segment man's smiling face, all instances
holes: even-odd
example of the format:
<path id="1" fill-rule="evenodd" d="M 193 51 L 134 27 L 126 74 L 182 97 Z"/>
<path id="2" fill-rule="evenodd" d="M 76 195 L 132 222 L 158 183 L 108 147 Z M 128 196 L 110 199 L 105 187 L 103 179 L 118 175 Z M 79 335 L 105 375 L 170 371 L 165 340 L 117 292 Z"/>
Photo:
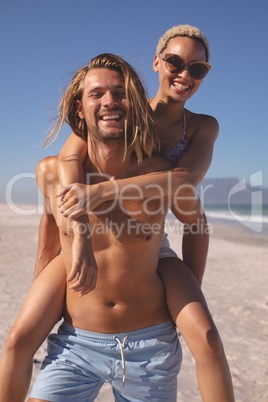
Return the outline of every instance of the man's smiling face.
<path id="1" fill-rule="evenodd" d="M 117 71 L 104 68 L 93 69 L 88 72 L 85 78 L 82 102 L 77 101 L 77 106 L 78 114 L 81 119 L 85 119 L 88 128 L 91 134 L 101 141 L 122 140 L 124 137 L 125 120 L 127 116 L 127 112 L 125 88 L 124 77 Z"/>

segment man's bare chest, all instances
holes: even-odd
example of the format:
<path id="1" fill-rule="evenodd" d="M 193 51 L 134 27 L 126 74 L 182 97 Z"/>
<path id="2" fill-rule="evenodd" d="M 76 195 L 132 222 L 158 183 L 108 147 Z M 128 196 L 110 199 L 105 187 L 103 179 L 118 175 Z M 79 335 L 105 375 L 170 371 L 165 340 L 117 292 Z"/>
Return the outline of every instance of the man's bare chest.
<path id="1" fill-rule="evenodd" d="M 122 242 L 129 242 L 134 240 L 141 241 L 149 241 L 155 236 L 161 235 L 163 228 L 163 224 L 167 210 L 167 205 L 165 197 L 155 199 L 129 200 L 119 201 L 117 200 L 104 202 L 98 207 L 94 211 L 90 211 L 88 215 L 88 222 L 80 222 L 76 230 L 83 234 L 90 234 L 94 243 L 109 244 L 115 240 Z M 72 238 L 74 234 L 73 223 L 65 218 L 58 210 L 56 201 L 53 202 L 53 213 L 61 234 L 65 237 Z"/>

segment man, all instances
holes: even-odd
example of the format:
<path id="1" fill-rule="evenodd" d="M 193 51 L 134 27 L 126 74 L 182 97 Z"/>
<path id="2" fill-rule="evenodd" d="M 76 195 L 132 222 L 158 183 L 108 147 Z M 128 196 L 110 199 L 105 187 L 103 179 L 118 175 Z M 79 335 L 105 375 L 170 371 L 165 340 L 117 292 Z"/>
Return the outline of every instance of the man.
<path id="1" fill-rule="evenodd" d="M 67 286 L 64 314 L 64 321 L 57 334 L 50 336 L 48 353 L 32 392 L 30 401 L 94 401 L 102 384 L 107 381 L 111 383 L 116 400 L 159 401 L 175 401 L 177 377 L 181 362 L 181 349 L 175 328 L 166 305 L 162 282 L 157 274 L 158 254 L 166 212 L 174 200 L 165 198 L 144 200 L 138 193 L 136 199 L 120 199 L 115 202 L 105 202 L 89 214 L 92 245 L 98 269 L 98 277 L 95 289 L 81 298 Z M 147 104 L 141 84 L 132 68 L 118 57 L 111 55 L 100 55 L 78 73 L 67 91 L 65 99 L 72 93 L 80 123 L 85 123 L 89 138 L 88 159 L 83 170 L 92 176 L 91 184 L 107 179 L 103 172 L 112 177 L 121 178 L 153 171 L 157 165 L 159 170 L 170 168 L 170 163 L 157 156 L 150 157 L 154 148 L 154 134 L 141 120 L 136 125 L 133 109 Z M 173 308 L 174 319 L 192 351 L 199 365 L 205 373 L 204 362 L 213 370 L 209 387 L 201 378 L 201 384 L 209 389 L 202 389 L 203 395 L 217 395 L 217 401 L 232 400 L 232 391 L 228 367 L 219 337 L 208 312 L 200 290 L 187 268 L 182 263 L 178 291 L 182 300 Z M 61 247 L 63 256 L 57 257 L 57 264 L 61 265 L 60 270 L 55 272 L 48 266 L 39 276 L 35 284 L 49 278 L 48 285 L 54 287 L 64 277 L 62 259 L 66 268 L 66 276 L 70 272 L 72 261 L 72 246 L 73 234 L 72 227 L 58 211 L 56 197 L 59 184 L 56 158 L 48 158 L 40 163 L 37 170 L 37 180 L 45 201 L 45 214 L 51 213 L 50 224 L 55 250 Z M 59 315 L 64 286 L 59 284 L 59 291 L 54 295 L 55 311 L 51 312 L 55 317 Z M 197 339 L 196 325 L 202 327 L 205 336 Z M 74 82 L 81 94 L 74 95 Z M 127 132 L 125 136 L 125 120 L 127 120 Z M 134 134 L 138 125 L 138 137 Z M 140 166 L 137 161 L 141 157 Z"/>
<path id="2" fill-rule="evenodd" d="M 78 330 L 80 339 L 77 351 L 72 350 L 59 369 L 54 372 L 54 364 L 63 359 L 50 357 L 46 361 L 39 380 L 33 390 L 32 397 L 46 399 L 55 393 L 76 400 L 83 400 L 82 394 L 93 400 L 96 396 L 105 378 L 102 366 L 106 367 L 106 380 L 111 377 L 114 370 L 114 392 L 126 397 L 132 394 L 142 400 L 146 394 L 152 398 L 164 399 L 169 395 L 172 401 L 176 393 L 176 378 L 179 371 L 181 359 L 181 351 L 177 335 L 165 304 L 163 287 L 157 273 L 158 254 L 154 250 L 159 247 L 168 204 L 162 200 L 152 200 L 146 204 L 146 212 L 143 207 L 144 199 L 111 203 L 106 203 L 89 215 L 95 259 L 99 268 L 97 284 L 94 290 L 82 298 L 68 289 L 66 294 L 65 329 L 65 336 L 72 337 Z M 77 102 L 78 114 L 81 120 L 85 120 L 91 137 L 89 151 L 89 162 L 85 169 L 85 173 L 93 173 L 97 181 L 101 180 L 101 172 L 117 178 L 127 177 L 148 171 L 153 165 L 148 157 L 139 168 L 133 149 L 128 150 L 124 159 L 125 145 L 125 120 L 130 111 L 126 103 L 124 76 L 117 69 L 97 68 L 92 67 L 86 74 L 82 100 Z M 53 180 L 49 183 L 45 181 L 40 189 L 47 200 L 47 207 L 51 210 L 59 228 L 62 251 L 67 272 L 71 265 L 72 257 L 72 229 L 66 220 L 57 211 L 56 196 L 58 182 L 56 159 L 42 161 L 40 169 L 52 174 Z M 86 338 L 88 338 L 90 354 L 86 357 L 84 348 L 80 358 L 88 361 L 81 364 L 75 381 L 77 393 L 72 393 L 69 387 L 74 378 L 74 374 L 70 368 L 73 365 Z M 50 374 L 56 381 L 45 386 L 44 376 L 48 379 Z M 104 56 L 101 62 L 103 66 L 109 65 L 110 59 Z M 171 166 L 168 162 L 158 157 L 162 164 L 162 168 Z M 160 207 L 164 210 L 159 214 L 154 214 Z M 58 382 L 62 383 L 62 390 L 58 391 Z M 71 346 L 61 344 L 65 351 Z M 118 59 L 114 58 L 114 63 L 120 64 Z M 125 374 L 124 359 L 127 360 Z M 66 359 L 71 361 L 66 366 Z M 92 346 L 97 344 L 97 338 L 100 346 Z M 76 358 L 71 362 L 74 353 Z M 147 348 L 149 353 L 146 358 Z"/>

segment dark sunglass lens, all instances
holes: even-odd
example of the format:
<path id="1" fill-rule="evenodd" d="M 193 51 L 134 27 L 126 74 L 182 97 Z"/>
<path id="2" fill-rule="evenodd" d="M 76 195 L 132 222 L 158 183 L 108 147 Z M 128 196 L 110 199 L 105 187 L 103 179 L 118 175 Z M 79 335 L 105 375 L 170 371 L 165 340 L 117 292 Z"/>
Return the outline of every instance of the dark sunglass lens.
<path id="1" fill-rule="evenodd" d="M 200 79 L 204 78 L 207 74 L 208 73 L 208 69 L 207 66 L 201 63 L 195 63 L 191 65 L 190 64 L 189 72 L 192 77 L 196 79 Z"/>
<path id="2" fill-rule="evenodd" d="M 179 72 L 180 72 L 184 69 L 185 65 L 183 60 L 177 56 L 173 55 L 175 56 L 170 56 L 166 58 L 166 61 L 174 67 L 175 68 L 171 68 L 170 71 Z"/>

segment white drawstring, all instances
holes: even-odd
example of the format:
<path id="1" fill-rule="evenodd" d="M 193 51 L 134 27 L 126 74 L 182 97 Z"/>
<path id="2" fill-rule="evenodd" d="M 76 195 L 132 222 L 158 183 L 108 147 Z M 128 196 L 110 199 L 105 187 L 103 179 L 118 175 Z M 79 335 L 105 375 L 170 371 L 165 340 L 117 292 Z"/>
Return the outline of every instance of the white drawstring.
<path id="1" fill-rule="evenodd" d="M 118 337 L 114 337 L 114 341 L 115 339 L 118 343 L 120 347 L 121 357 L 122 361 L 122 365 L 123 381 L 123 386 L 124 388 L 125 378 L 125 362 L 124 351 L 124 347 L 126 339 L 130 338 L 129 337 L 129 335 L 126 335 L 124 338 L 123 343 L 121 343 L 120 339 Z"/>

